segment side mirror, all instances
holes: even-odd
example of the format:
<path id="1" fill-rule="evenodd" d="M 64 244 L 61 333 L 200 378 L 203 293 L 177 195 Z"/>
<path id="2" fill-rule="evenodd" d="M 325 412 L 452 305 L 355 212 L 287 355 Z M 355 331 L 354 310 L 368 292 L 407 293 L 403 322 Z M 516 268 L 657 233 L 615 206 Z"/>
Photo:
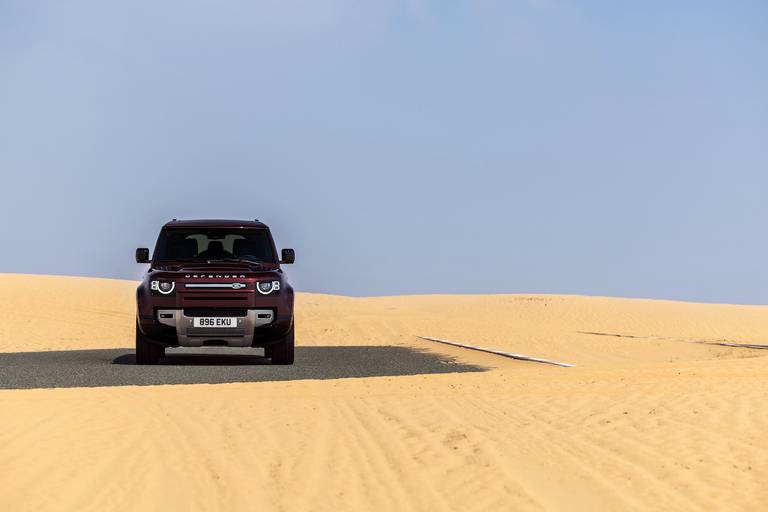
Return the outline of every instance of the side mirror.
<path id="1" fill-rule="evenodd" d="M 135 253 L 136 263 L 150 263 L 149 254 L 149 248 L 137 248 Z"/>
<path id="2" fill-rule="evenodd" d="M 282 249 L 281 258 L 281 264 L 293 264 L 295 261 L 295 253 L 294 249 L 288 248 L 284 248 L 286 249 Z"/>

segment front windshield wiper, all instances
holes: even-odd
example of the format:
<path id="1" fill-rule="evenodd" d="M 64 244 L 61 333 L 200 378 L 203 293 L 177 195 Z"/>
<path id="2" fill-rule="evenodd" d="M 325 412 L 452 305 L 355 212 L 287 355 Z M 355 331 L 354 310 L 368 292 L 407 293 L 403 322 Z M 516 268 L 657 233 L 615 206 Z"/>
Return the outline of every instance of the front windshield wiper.
<path id="1" fill-rule="evenodd" d="M 206 259 L 207 263 L 225 262 L 246 263 L 259 264 L 263 264 L 264 262 L 258 260 L 246 258 L 214 258 L 210 259 Z"/>
<path id="2" fill-rule="evenodd" d="M 259 265 L 264 265 L 265 262 L 256 259 L 252 259 L 244 257 L 239 258 L 172 258 L 160 260 L 159 259 L 158 264 L 188 263 L 218 263 L 222 262 L 243 263 L 247 263 Z"/>

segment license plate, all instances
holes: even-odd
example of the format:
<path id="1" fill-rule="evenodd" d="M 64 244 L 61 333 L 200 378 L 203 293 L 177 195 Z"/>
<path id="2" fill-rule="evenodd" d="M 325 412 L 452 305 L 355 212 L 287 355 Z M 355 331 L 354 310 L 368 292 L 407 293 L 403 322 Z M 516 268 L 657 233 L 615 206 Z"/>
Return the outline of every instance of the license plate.
<path id="1" fill-rule="evenodd" d="M 237 317 L 193 317 L 193 327 L 199 327 L 228 328 L 237 327 Z"/>

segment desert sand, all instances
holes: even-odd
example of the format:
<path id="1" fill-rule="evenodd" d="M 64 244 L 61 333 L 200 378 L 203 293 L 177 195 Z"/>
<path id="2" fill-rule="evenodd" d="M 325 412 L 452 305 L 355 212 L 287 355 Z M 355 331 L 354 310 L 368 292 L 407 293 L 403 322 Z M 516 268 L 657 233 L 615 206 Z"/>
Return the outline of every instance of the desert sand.
<path id="1" fill-rule="evenodd" d="M 706 343 L 768 343 L 768 307 L 700 304 L 666 301 L 547 295 L 431 296 L 355 298 L 313 294 L 297 294 L 297 346 L 397 345 L 434 352 L 487 369 L 482 372 L 281 382 L 15 390 L 0 390 L 0 510 L 425 510 L 764 510 L 768 504 L 768 351 Z M 39 351 L 132 347 L 135 282 L 117 280 L 0 274 L 0 352 Z M 572 363 L 573 369 L 526 362 L 423 341 L 417 335 L 437 337 Z"/>

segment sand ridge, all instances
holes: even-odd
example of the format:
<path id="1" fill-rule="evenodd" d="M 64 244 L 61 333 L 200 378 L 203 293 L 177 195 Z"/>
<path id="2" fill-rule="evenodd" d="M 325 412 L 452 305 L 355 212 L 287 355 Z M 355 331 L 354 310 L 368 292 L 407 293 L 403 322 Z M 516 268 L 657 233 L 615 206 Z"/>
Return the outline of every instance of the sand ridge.
<path id="1" fill-rule="evenodd" d="M 486 372 L 240 384 L 17 390 L 0 391 L 0 508 L 7 510 L 548 510 L 698 510 L 705 509 L 762 510 L 768 502 L 768 443 L 764 434 L 768 425 L 766 351 L 685 343 L 689 340 L 726 340 L 757 343 L 768 340 L 768 307 L 563 296 L 426 296 L 354 298 L 299 293 L 297 300 L 299 346 L 398 345 L 439 352 L 488 368 Z M 96 279 L 1 275 L 0 352 L 130 347 L 135 283 Z M 538 365 L 426 342 L 413 337 L 417 333 L 577 363 L 573 369 Z M 9 327 L 8 318 L 35 319 L 28 327 Z M 44 316 L 36 313 L 38 303 L 54 306 Z M 603 336 L 586 332 L 624 334 L 633 338 Z"/>

